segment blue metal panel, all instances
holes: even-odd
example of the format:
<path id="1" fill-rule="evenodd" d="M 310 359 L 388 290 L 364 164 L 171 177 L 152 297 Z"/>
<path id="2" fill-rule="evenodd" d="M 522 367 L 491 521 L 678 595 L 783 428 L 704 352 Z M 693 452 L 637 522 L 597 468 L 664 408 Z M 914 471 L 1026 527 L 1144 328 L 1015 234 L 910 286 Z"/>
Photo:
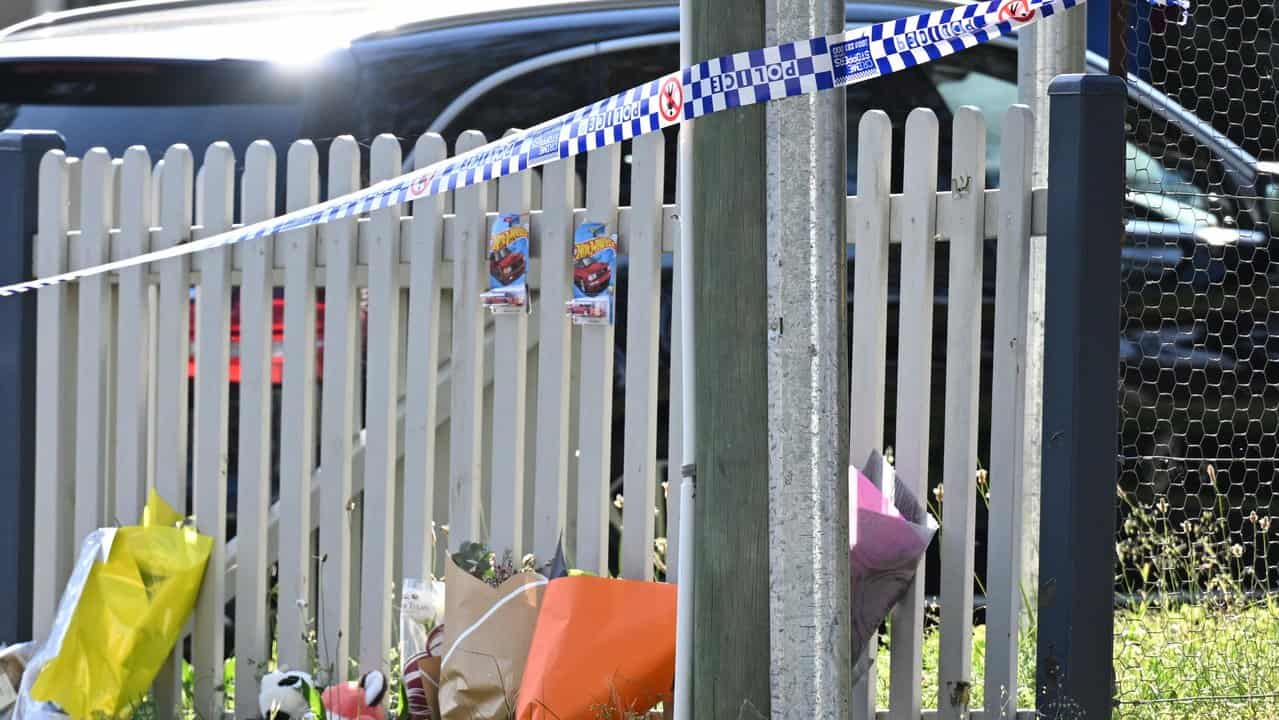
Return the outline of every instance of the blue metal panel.
<path id="1" fill-rule="evenodd" d="M 34 518 L 35 322 L 36 298 L 30 293 L 0 303 L 0 645 L 31 639 L 32 531 Z M 0 255 L 6 259 L 0 265 L 0 285 L 32 279 L 33 237 L 36 229 L 38 173 L 40 160 L 48 150 L 65 146 L 60 135 L 48 132 L 0 132 Z"/>

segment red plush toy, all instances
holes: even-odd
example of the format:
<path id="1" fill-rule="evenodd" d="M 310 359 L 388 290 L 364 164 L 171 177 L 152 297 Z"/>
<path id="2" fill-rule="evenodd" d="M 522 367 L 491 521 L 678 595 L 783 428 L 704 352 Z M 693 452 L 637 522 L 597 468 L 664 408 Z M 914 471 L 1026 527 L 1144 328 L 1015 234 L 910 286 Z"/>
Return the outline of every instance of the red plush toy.
<path id="1" fill-rule="evenodd" d="M 363 676 L 357 683 L 343 683 L 326 688 L 322 694 L 322 702 L 329 720 L 385 720 L 385 711 L 381 704 L 385 694 L 387 684 L 384 674 L 378 671 L 373 671 Z"/>

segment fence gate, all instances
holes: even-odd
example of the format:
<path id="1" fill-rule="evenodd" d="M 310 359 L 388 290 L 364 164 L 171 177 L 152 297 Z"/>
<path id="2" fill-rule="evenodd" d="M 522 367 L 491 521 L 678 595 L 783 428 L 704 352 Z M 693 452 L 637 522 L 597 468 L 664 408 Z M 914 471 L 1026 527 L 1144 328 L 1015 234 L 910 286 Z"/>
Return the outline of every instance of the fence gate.
<path id="1" fill-rule="evenodd" d="M 1131 86 L 1147 83 L 1187 109 L 1181 121 L 1169 122 L 1133 101 L 1127 111 L 1127 222 L 1120 320 L 1121 370 L 1117 398 L 1120 421 L 1115 616 L 1116 717 L 1125 718 L 1272 717 L 1279 699 L 1279 496 L 1279 246 L 1275 240 L 1279 222 L 1279 137 L 1276 133 L 1276 5 L 1258 0 L 1192 0 L 1190 11 L 1141 1 L 1120 2 L 1124 59 Z"/>

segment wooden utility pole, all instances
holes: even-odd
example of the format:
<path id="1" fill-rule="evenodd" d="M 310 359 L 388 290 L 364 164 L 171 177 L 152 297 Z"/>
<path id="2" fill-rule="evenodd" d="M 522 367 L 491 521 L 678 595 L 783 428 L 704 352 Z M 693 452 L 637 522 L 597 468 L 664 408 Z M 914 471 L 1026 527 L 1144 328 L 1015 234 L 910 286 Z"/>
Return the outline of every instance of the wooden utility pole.
<path id="1" fill-rule="evenodd" d="M 696 122 L 690 166 L 694 179 L 690 222 L 693 232 L 695 367 L 697 501 L 695 515 L 693 718 L 770 718 L 769 497 L 765 176 L 765 105 L 756 105 L 702 117 Z M 765 0 L 685 0 L 691 4 L 685 35 L 694 61 L 764 46 Z"/>

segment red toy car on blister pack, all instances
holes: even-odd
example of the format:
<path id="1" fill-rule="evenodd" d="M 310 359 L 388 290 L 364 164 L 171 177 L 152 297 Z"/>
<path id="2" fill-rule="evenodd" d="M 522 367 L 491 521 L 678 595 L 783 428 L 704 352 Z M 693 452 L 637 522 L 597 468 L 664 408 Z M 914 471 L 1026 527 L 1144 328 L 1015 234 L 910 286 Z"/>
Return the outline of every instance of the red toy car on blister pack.
<path id="1" fill-rule="evenodd" d="M 606 262 L 596 261 L 588 257 L 577 261 L 574 266 L 574 283 L 581 292 L 586 295 L 596 295 L 608 285 L 612 274 Z"/>
<path id="2" fill-rule="evenodd" d="M 523 275 L 526 267 L 525 257 L 523 253 L 516 251 L 514 247 L 509 245 L 490 254 L 490 274 L 499 280 L 502 285 L 509 285 L 516 279 Z"/>

